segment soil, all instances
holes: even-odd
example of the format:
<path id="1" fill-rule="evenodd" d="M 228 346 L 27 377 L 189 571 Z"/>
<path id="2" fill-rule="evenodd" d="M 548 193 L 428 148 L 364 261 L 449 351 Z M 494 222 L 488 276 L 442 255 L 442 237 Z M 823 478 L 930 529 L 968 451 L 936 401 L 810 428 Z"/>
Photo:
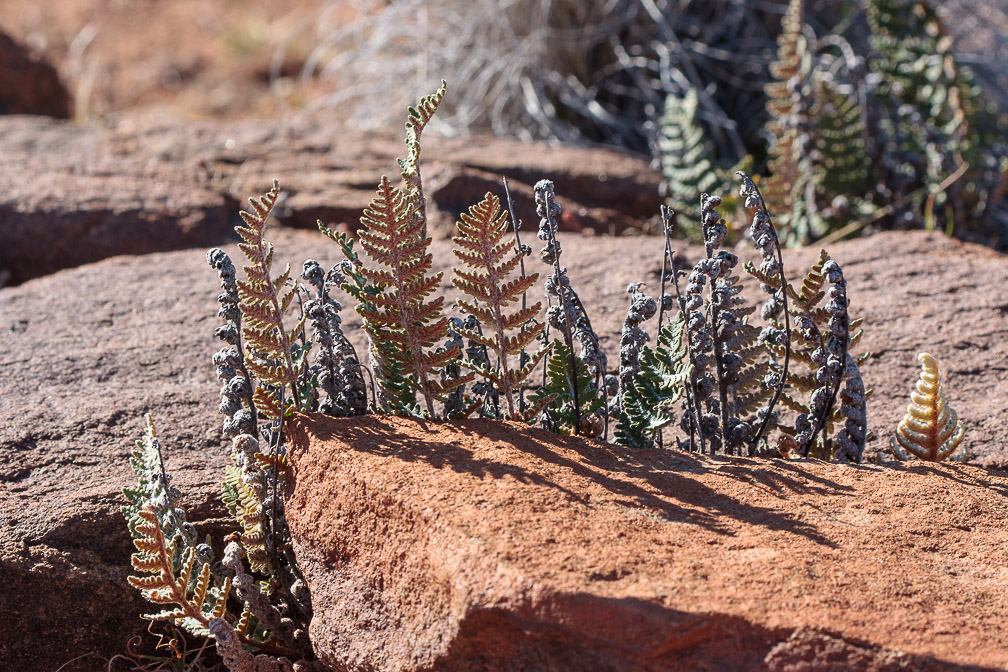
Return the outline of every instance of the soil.
<path id="1" fill-rule="evenodd" d="M 292 0 L 280 3 L 263 0 L 74 0 L 5 0 L 0 5 L 0 30 L 36 50 L 56 66 L 73 94 L 78 119 L 156 115 L 180 119 L 196 117 L 228 118 L 275 117 L 304 106 L 318 95 L 311 80 L 299 81 L 298 74 L 310 50 L 311 26 L 323 9 L 336 24 L 342 15 L 353 16 L 349 3 L 314 0 Z"/>

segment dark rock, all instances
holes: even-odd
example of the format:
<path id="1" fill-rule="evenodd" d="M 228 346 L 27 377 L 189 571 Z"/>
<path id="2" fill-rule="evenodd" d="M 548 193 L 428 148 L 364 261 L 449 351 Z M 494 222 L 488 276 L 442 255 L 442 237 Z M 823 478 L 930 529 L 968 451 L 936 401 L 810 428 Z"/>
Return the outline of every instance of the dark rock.
<path id="1" fill-rule="evenodd" d="M 71 118 L 73 112 L 72 97 L 61 80 L 55 68 L 40 55 L 20 44 L 0 29 L 0 114 L 42 115 L 65 119 Z"/>

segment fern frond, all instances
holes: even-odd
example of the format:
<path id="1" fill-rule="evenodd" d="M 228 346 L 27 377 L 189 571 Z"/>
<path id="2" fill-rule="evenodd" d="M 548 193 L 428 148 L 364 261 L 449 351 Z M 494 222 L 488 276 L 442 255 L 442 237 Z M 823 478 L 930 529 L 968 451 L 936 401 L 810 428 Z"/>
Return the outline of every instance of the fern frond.
<path id="1" fill-rule="evenodd" d="M 420 171 L 420 136 L 427 124 L 436 112 L 446 92 L 446 83 L 443 79 L 438 91 L 421 99 L 416 107 L 409 107 L 405 124 L 406 130 L 407 159 L 398 159 L 401 169 L 401 173 L 409 198 L 411 220 L 421 227 L 421 235 L 425 237 L 427 233 L 426 205 Z"/>
<path id="2" fill-rule="evenodd" d="M 249 199 L 253 210 L 240 212 L 245 225 L 236 227 L 238 233 L 246 242 L 239 245 L 249 261 L 244 268 L 246 280 L 237 283 L 241 309 L 244 317 L 242 329 L 247 367 L 263 384 L 287 389 L 299 408 L 300 404 L 296 372 L 291 353 L 293 342 L 283 323 L 283 316 L 293 297 L 293 291 L 281 293 L 289 278 L 290 266 L 275 280 L 270 278 L 273 246 L 263 238 L 265 229 L 280 192 L 278 184 L 275 180 L 272 189 L 259 199 Z"/>
<path id="3" fill-rule="evenodd" d="M 665 325 L 659 332 L 655 348 L 642 347 L 640 359 L 640 368 L 624 391 L 619 419 L 615 432 L 616 441 L 630 447 L 644 448 L 653 445 L 653 434 L 675 421 L 673 405 L 684 395 L 686 382 L 689 378 L 691 370 L 686 343 L 683 337 L 685 319 L 680 311 L 674 320 Z"/>
<path id="4" fill-rule="evenodd" d="M 454 347 L 443 353 L 435 353 L 434 349 L 448 334 L 448 319 L 441 314 L 443 297 L 427 300 L 439 285 L 442 273 L 428 275 L 432 265 L 431 256 L 427 251 L 431 239 L 423 235 L 422 228 L 411 214 L 408 198 L 383 176 L 376 195 L 360 220 L 365 227 L 358 232 L 361 245 L 375 263 L 384 267 L 379 273 L 361 265 L 356 269 L 363 281 L 375 289 L 368 293 L 360 292 L 367 300 L 357 306 L 373 344 L 391 341 L 398 344 L 395 348 L 378 346 L 372 351 L 379 357 L 382 374 L 401 371 L 404 379 L 392 382 L 397 389 L 391 389 L 386 375 L 381 376 L 386 395 L 395 399 L 394 405 L 401 411 L 413 407 L 404 391 L 410 386 L 422 394 L 430 417 L 434 415 L 434 403 L 459 386 L 465 384 L 466 380 L 437 381 L 441 368 L 460 356 L 460 349 Z"/>
<path id="5" fill-rule="evenodd" d="M 662 171 L 667 185 L 667 203 L 674 210 L 676 224 L 689 238 L 702 239 L 702 233 L 694 222 L 700 221 L 695 194 L 717 192 L 723 181 L 716 168 L 711 147 L 697 117 L 698 97 L 695 89 L 691 89 L 681 98 L 671 94 L 666 98 L 664 112 L 660 122 L 660 132 L 658 143 Z"/>
<path id="6" fill-rule="evenodd" d="M 533 406 L 543 406 L 550 419 L 548 425 L 551 430 L 565 434 L 573 434 L 575 421 L 580 417 L 579 435 L 593 437 L 601 434 L 603 430 L 603 423 L 599 413 L 604 408 L 604 398 L 594 384 L 594 378 L 581 358 L 573 354 L 563 341 L 555 340 L 546 365 L 547 382 L 530 396 L 530 400 Z M 580 406 L 580 413 L 576 413 L 574 405 L 575 385 Z M 575 374 L 571 375 L 570 360 L 575 360 Z"/>
<path id="7" fill-rule="evenodd" d="M 965 447 L 958 456 L 952 456 L 964 439 L 964 428 L 956 413 L 947 403 L 943 396 L 939 376 L 938 363 L 929 353 L 919 353 L 918 358 L 922 368 L 905 417 L 901 420 L 891 441 L 891 449 L 900 460 L 908 460 L 911 454 L 926 461 L 941 461 L 947 459 L 962 460 L 966 455 Z"/>
<path id="8" fill-rule="evenodd" d="M 482 325 L 493 332 L 491 336 L 470 330 L 459 330 L 462 335 L 488 348 L 497 359 L 492 374 L 489 367 L 477 367 L 466 361 L 462 364 L 491 381 L 506 403 L 506 419 L 528 421 L 535 415 L 520 407 L 518 392 L 533 368 L 546 355 L 546 347 L 542 346 L 532 356 L 532 367 L 508 359 L 517 355 L 543 332 L 545 324 L 528 325 L 530 321 L 539 311 L 542 303 L 509 312 L 508 306 L 519 301 L 522 294 L 536 283 L 538 273 L 509 280 L 508 276 L 519 266 L 523 253 L 517 249 L 513 236 L 508 236 L 509 224 L 507 214 L 501 211 L 499 198 L 488 192 L 480 203 L 473 205 L 457 224 L 458 233 L 453 239 L 456 257 L 473 270 L 453 269 L 454 285 L 470 297 L 473 301 L 459 301 L 460 307 L 476 317 Z M 516 336 L 509 335 L 516 329 L 520 329 Z"/>

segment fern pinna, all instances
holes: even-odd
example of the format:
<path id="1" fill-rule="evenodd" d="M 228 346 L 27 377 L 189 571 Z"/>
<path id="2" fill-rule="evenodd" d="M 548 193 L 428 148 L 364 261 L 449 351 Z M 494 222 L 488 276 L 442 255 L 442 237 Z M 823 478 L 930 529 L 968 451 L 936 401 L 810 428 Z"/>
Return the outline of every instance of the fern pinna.
<path id="1" fill-rule="evenodd" d="M 497 367 L 471 360 L 461 363 L 493 384 L 506 403 L 505 419 L 531 422 L 542 408 L 535 407 L 521 408 L 518 391 L 548 352 L 548 348 L 540 347 L 523 363 L 520 354 L 544 333 L 545 323 L 531 324 L 541 307 L 541 303 L 508 311 L 509 306 L 518 302 L 523 294 L 536 284 L 538 274 L 508 279 L 519 265 L 524 255 L 516 246 L 514 236 L 507 236 L 509 226 L 506 213 L 501 211 L 499 198 L 488 192 L 482 201 L 461 214 L 461 221 L 457 222 L 458 234 L 453 239 L 455 256 L 472 270 L 454 269 L 453 284 L 470 298 L 457 301 L 460 308 L 476 318 L 483 326 L 492 330 L 493 335 L 484 334 L 474 329 L 460 328 L 459 334 L 486 348 L 496 357 Z"/>

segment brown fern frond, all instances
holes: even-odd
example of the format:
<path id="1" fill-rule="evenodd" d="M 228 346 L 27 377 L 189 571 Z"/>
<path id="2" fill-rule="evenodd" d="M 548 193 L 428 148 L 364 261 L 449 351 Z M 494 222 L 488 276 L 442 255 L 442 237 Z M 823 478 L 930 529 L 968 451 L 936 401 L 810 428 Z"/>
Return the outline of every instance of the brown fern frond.
<path id="1" fill-rule="evenodd" d="M 303 325 L 289 333 L 284 327 L 283 316 L 294 297 L 294 289 L 285 292 L 284 288 L 290 277 L 290 265 L 275 279 L 271 279 L 272 245 L 264 239 L 264 232 L 279 194 L 279 185 L 275 180 L 272 189 L 259 199 L 250 199 L 252 212 L 239 212 L 245 224 L 235 228 L 244 242 L 238 245 L 250 262 L 244 266 L 246 280 L 237 282 L 240 304 L 243 315 L 242 332 L 248 369 L 262 384 L 288 389 L 296 405 L 300 406 L 297 373 L 291 356 L 292 334 L 296 337 Z"/>
<path id="2" fill-rule="evenodd" d="M 128 577 L 128 582 L 141 591 L 151 603 L 175 605 L 176 608 L 144 616 L 149 619 L 172 622 L 195 633 L 209 634 L 209 620 L 215 617 L 226 617 L 226 603 L 231 590 L 231 579 L 225 578 L 220 586 L 213 585 L 210 564 L 197 559 L 195 549 L 187 549 L 183 554 L 177 571 L 173 564 L 175 549 L 174 542 L 165 538 L 155 507 L 149 501 L 137 514 L 141 521 L 136 527 L 139 537 L 133 540 L 137 550 L 131 559 L 134 570 L 146 575 Z M 261 649 L 261 643 L 243 638 L 243 642 Z"/>
<path id="3" fill-rule="evenodd" d="M 918 356 L 922 369 L 905 416 L 898 425 L 895 436 L 891 440 L 891 447 L 898 459 L 907 460 L 911 454 L 923 460 L 940 461 L 947 459 L 962 460 L 966 455 L 965 447 L 959 455 L 951 457 L 964 439 L 964 427 L 956 413 L 947 403 L 942 393 L 937 360 L 929 354 L 921 352 Z"/>
<path id="4" fill-rule="evenodd" d="M 506 403 L 505 418 L 514 420 L 525 419 L 525 409 L 519 408 L 518 391 L 527 376 L 517 376 L 527 368 L 509 360 L 541 334 L 545 327 L 545 323 L 525 328 L 531 318 L 539 312 L 541 303 L 522 309 L 508 311 L 509 306 L 519 302 L 523 293 L 535 284 L 539 274 L 507 279 L 518 266 L 524 254 L 516 248 L 514 237 L 509 234 L 508 214 L 501 210 L 499 197 L 487 192 L 483 200 L 461 215 L 461 221 L 457 222 L 458 233 L 453 239 L 456 257 L 470 269 L 453 269 L 455 286 L 473 300 L 459 302 L 462 308 L 475 316 L 493 333 L 492 337 L 477 335 L 474 330 L 462 330 L 463 335 L 486 346 L 496 358 L 497 373 L 492 379 Z M 486 377 L 486 367 L 475 367 L 470 363 L 463 364 Z M 545 355 L 545 349 L 541 348 L 532 358 L 538 363 Z M 522 329 L 517 336 L 508 335 L 516 329 Z"/>
<path id="5" fill-rule="evenodd" d="M 237 496 L 235 517 L 242 529 L 241 536 L 242 544 L 246 551 L 250 566 L 253 571 L 262 572 L 272 575 L 273 569 L 268 548 L 261 501 L 261 493 L 257 493 L 243 478 L 236 483 Z"/>
<path id="6" fill-rule="evenodd" d="M 434 416 L 434 402 L 468 381 L 464 379 L 437 381 L 442 367 L 459 357 L 460 348 L 456 347 L 441 353 L 434 352 L 435 348 L 448 334 L 448 320 L 442 314 L 443 296 L 428 300 L 440 284 L 443 273 L 428 274 L 432 266 L 432 257 L 427 251 L 431 238 L 423 236 L 423 228 L 411 214 L 409 199 L 383 175 L 376 195 L 360 220 L 365 227 L 359 231 L 360 244 L 375 263 L 383 268 L 358 268 L 360 275 L 381 288 L 369 301 L 369 305 L 358 305 L 358 311 L 364 319 L 365 327 L 372 339 L 393 343 L 398 347 L 386 349 L 383 354 L 407 373 L 410 384 L 424 396 L 428 413 Z"/>

